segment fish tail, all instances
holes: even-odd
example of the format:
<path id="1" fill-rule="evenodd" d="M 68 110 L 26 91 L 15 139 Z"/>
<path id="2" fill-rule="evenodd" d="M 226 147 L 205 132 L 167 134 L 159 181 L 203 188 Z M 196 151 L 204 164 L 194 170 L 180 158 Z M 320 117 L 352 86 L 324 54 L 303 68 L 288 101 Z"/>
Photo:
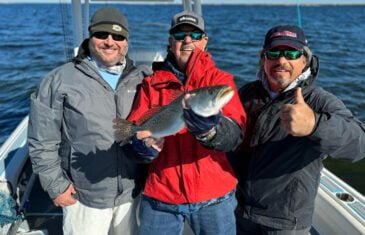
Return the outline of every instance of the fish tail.
<path id="1" fill-rule="evenodd" d="M 114 132 L 115 141 L 121 145 L 122 146 L 128 143 L 132 137 L 135 131 L 135 126 L 133 123 L 121 118 L 118 117 L 113 120 L 114 125 L 113 126 L 113 127 L 115 131 Z"/>

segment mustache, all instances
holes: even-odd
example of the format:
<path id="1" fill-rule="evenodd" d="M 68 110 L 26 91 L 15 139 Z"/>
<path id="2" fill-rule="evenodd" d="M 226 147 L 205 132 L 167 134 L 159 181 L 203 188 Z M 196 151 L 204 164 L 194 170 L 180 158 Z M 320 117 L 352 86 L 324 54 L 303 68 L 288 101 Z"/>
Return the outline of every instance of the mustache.
<path id="1" fill-rule="evenodd" d="M 291 71 L 291 67 L 283 65 L 273 65 L 271 68 L 271 70 L 284 70 Z"/>

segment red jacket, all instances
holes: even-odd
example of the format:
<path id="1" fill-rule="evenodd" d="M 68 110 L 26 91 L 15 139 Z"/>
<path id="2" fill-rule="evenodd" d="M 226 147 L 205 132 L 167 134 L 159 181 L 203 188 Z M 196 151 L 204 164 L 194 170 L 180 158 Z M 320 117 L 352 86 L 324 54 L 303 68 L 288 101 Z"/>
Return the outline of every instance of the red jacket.
<path id="1" fill-rule="evenodd" d="M 224 152 L 208 149 L 195 140 L 191 133 L 185 128 L 178 133 L 165 138 L 164 146 L 158 157 L 150 164 L 149 171 L 144 191 L 145 195 L 163 202 L 174 204 L 193 203 L 204 201 L 222 196 L 231 191 L 235 188 L 237 182 L 230 164 Z M 195 50 L 186 69 L 187 79 L 184 85 L 172 72 L 164 70 L 158 70 L 152 75 L 143 80 L 142 87 L 128 120 L 132 121 L 136 121 L 147 111 L 153 107 L 167 105 L 178 95 L 184 91 L 188 91 L 200 87 L 222 84 L 229 85 L 234 89 L 235 94 L 229 103 L 225 105 L 222 111 L 225 116 L 233 119 L 245 130 L 246 116 L 238 96 L 237 89 L 234 83 L 233 76 L 216 68 L 210 54 L 199 50 Z"/>

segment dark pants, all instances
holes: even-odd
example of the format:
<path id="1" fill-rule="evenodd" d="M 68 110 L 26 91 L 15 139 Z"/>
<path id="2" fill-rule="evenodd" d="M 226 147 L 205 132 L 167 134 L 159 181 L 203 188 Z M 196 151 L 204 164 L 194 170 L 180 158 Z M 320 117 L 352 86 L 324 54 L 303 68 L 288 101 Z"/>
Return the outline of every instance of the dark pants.
<path id="1" fill-rule="evenodd" d="M 308 235 L 311 227 L 300 230 L 281 230 L 269 227 L 255 223 L 249 220 L 244 218 L 236 213 L 236 223 L 237 235 Z"/>

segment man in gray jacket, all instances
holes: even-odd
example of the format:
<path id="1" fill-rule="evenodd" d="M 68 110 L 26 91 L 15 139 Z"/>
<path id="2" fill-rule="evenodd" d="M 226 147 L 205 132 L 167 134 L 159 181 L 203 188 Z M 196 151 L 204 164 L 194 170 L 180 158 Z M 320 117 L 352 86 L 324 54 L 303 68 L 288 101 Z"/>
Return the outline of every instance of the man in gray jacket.
<path id="1" fill-rule="evenodd" d="M 247 114 L 247 126 L 245 139 L 235 160 L 242 162 L 234 164 L 238 169 L 239 186 L 237 191 L 238 203 L 236 214 L 238 235 L 249 235 L 307 235 L 311 227 L 315 198 L 320 180 L 320 172 L 323 167 L 322 161 L 327 157 L 351 161 L 357 161 L 365 156 L 365 125 L 355 117 L 336 96 L 315 85 L 315 81 L 319 68 L 318 58 L 314 56 L 308 46 L 304 33 L 299 27 L 290 25 L 282 25 L 271 28 L 267 33 L 261 53 L 258 80 L 247 84 L 240 88 L 239 93 L 242 102 Z"/>
<path id="2" fill-rule="evenodd" d="M 101 8 L 93 15 L 89 28 L 90 37 L 84 41 L 80 47 L 78 55 L 73 62 L 67 63 L 53 70 L 43 78 L 36 92 L 31 95 L 29 130 L 29 152 L 33 166 L 34 172 L 38 173 L 42 187 L 52 199 L 55 205 L 63 208 L 64 217 L 63 228 L 64 234 L 94 234 L 98 235 L 107 234 L 135 234 L 137 225 L 135 212 L 136 198 L 140 190 L 141 173 L 138 166 L 127 158 L 125 153 L 114 140 L 113 119 L 118 116 L 124 118 L 129 114 L 138 86 L 143 79 L 149 72 L 135 67 L 132 62 L 127 56 L 129 31 L 126 18 L 118 10 L 110 8 Z"/>

